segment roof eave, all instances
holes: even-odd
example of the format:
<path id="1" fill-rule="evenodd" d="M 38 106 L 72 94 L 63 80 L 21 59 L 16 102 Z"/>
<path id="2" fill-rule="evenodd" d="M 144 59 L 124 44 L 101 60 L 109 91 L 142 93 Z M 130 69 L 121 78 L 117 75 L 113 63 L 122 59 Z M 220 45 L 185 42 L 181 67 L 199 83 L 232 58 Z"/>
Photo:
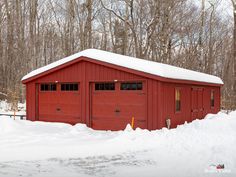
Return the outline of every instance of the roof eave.
<path id="1" fill-rule="evenodd" d="M 223 81 L 221 85 L 221 83 L 215 83 L 198 81 L 190 80 L 178 79 L 168 78 L 160 76 L 155 75 L 141 71 L 136 70 L 129 68 L 108 63 L 97 60 L 91 60 L 89 57 L 81 56 L 76 59 L 72 60 L 71 61 L 60 65 L 56 67 L 43 72 L 23 80 L 22 81 L 23 84 L 27 84 L 27 83 L 32 81 L 49 74 L 56 71 L 60 69 L 71 65 L 78 62 L 83 61 L 81 60 L 85 61 L 98 64 L 116 69 L 118 69 L 127 72 L 128 69 L 130 73 L 131 73 L 145 77 L 152 79 L 157 80 L 164 82 L 181 83 L 189 84 L 202 85 L 221 86 L 223 85 Z"/>

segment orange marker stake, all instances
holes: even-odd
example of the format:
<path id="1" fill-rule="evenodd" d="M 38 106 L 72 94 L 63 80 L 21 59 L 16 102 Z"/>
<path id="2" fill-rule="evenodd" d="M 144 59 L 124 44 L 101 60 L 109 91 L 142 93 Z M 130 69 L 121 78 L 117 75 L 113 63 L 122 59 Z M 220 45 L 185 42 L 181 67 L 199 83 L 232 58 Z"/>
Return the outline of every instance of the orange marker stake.
<path id="1" fill-rule="evenodd" d="M 134 128 L 134 117 L 132 117 L 131 126 L 133 130 Z"/>

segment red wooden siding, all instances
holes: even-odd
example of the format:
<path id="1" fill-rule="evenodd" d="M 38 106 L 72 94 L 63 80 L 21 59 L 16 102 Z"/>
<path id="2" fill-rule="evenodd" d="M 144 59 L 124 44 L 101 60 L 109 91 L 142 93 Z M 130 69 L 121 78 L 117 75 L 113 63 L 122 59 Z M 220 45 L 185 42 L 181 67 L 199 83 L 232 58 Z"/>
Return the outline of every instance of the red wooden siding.
<path id="1" fill-rule="evenodd" d="M 36 90 L 35 83 L 33 82 L 31 82 L 26 85 L 26 115 L 28 120 L 32 120 L 33 121 L 37 119 L 35 119 L 36 117 Z"/>
<path id="2" fill-rule="evenodd" d="M 163 127 L 162 114 L 162 110 L 161 110 L 163 106 L 161 105 L 163 104 L 162 97 L 163 97 L 162 92 L 162 83 L 159 81 L 149 79 L 148 82 L 147 88 L 147 92 L 148 98 L 147 96 L 148 110 L 148 129 L 152 130 L 159 129 Z"/>
<path id="3" fill-rule="evenodd" d="M 26 82 L 27 110 L 27 119 L 31 120 L 52 121 L 64 122 L 73 124 L 78 123 L 85 123 L 89 126 L 95 129 L 107 129 L 116 130 L 123 129 L 127 123 L 131 123 L 131 119 L 134 115 L 135 121 L 135 127 L 146 128 L 150 130 L 159 129 L 166 126 L 166 119 L 171 118 L 171 127 L 175 127 L 180 124 L 182 124 L 186 121 L 189 122 L 197 118 L 201 119 L 208 113 L 216 113 L 220 108 L 220 85 L 203 83 L 199 83 L 188 81 L 183 81 L 171 79 L 160 78 L 159 76 L 150 78 L 149 75 L 142 74 L 126 68 L 115 67 L 109 64 L 105 64 L 101 62 L 91 62 L 86 58 L 78 60 L 78 61 L 64 67 L 60 66 L 60 69 L 53 72 L 44 73 L 42 76 L 28 82 Z M 123 82 L 136 82 L 140 80 L 143 84 L 143 90 L 127 91 L 120 90 L 120 84 Z M 105 91 L 94 91 L 94 84 L 100 82 L 114 82 L 116 87 L 115 92 Z M 64 92 L 60 91 L 60 83 L 79 83 L 79 92 Z M 57 90 L 55 93 L 49 92 L 42 92 L 38 89 L 41 83 L 57 83 Z M 176 113 L 175 106 L 175 91 L 176 87 L 180 90 L 181 110 Z M 211 90 L 214 90 L 215 100 L 215 107 L 210 107 L 210 96 Z M 118 113 L 114 112 L 117 107 L 121 111 Z M 57 108 L 61 109 L 58 112 Z"/>
<path id="4" fill-rule="evenodd" d="M 186 121 L 189 122 L 196 119 L 200 119 L 204 118 L 207 113 L 217 113 L 220 109 L 220 97 L 219 99 L 220 92 L 220 88 L 218 87 L 212 87 L 200 86 L 184 84 L 173 84 L 165 83 L 163 88 L 163 93 L 164 97 L 163 99 L 164 105 L 163 109 L 159 108 L 163 111 L 163 115 L 162 119 L 165 120 L 168 118 L 172 119 L 171 120 L 171 127 L 175 127 L 178 125 L 182 124 Z M 180 112 L 176 112 L 175 109 L 175 88 L 176 88 L 180 89 L 181 97 L 181 108 Z M 211 90 L 215 90 L 215 104 L 214 108 L 210 108 L 210 94 Z"/>

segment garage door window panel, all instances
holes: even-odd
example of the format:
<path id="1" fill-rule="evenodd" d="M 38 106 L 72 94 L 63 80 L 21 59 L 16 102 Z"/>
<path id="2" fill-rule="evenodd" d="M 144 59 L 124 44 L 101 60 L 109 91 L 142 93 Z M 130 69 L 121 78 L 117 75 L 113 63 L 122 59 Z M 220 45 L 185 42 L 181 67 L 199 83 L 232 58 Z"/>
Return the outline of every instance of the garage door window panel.
<path id="1" fill-rule="evenodd" d="M 115 83 L 95 83 L 95 91 L 111 91 L 115 90 Z"/>
<path id="2" fill-rule="evenodd" d="M 121 83 L 120 88 L 120 90 L 143 90 L 143 84 L 140 82 L 130 82 L 128 83 Z"/>
<path id="3" fill-rule="evenodd" d="M 79 84 L 77 83 L 62 83 L 61 86 L 61 91 L 78 91 L 79 89 Z"/>
<path id="4" fill-rule="evenodd" d="M 52 83 L 44 83 L 40 84 L 40 91 L 44 91 L 42 92 L 47 91 L 56 91 L 57 89 L 56 84 Z"/>

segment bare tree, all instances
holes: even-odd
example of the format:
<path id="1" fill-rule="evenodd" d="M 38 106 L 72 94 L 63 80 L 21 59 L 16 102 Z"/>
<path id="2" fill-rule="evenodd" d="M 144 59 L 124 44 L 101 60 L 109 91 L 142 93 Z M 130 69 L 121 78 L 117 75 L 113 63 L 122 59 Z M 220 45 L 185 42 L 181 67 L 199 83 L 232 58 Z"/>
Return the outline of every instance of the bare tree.
<path id="1" fill-rule="evenodd" d="M 236 0 L 231 0 L 233 7 L 233 12 L 234 24 L 233 37 L 234 35 L 233 40 L 233 67 L 234 71 L 233 76 L 234 79 L 233 84 L 233 91 L 235 96 L 236 94 Z M 236 99 L 234 103 L 236 106 Z"/>
<path id="2" fill-rule="evenodd" d="M 223 95 L 224 105 L 232 105 L 227 102 L 232 94 L 236 95 L 236 52 L 236 28 L 233 29 L 231 17 L 223 18 L 219 12 L 218 7 L 218 1 L 204 0 L 200 0 L 197 6 L 195 2 L 186 0 L 122 0 L 116 1 L 94 0 L 48 0 L 44 1 L 36 0 L 1 0 L 0 5 L 0 91 L 4 93 L 15 93 L 19 95 L 23 94 L 20 80 L 22 76 L 31 70 L 50 63 L 54 61 L 82 50 L 89 48 L 98 48 L 123 54 L 174 65 L 221 76 L 224 78 L 225 85 L 222 90 Z M 231 0 L 234 8 L 234 25 L 236 26 L 236 0 Z M 234 33 L 234 43 L 231 37 Z"/>

